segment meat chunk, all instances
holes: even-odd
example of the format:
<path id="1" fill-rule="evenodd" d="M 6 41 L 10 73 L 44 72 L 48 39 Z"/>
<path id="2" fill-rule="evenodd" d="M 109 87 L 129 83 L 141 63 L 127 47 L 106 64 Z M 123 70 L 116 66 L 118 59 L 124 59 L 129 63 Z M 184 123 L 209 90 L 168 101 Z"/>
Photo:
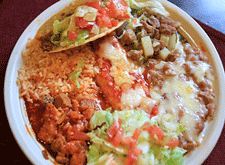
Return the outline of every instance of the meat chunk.
<path id="1" fill-rule="evenodd" d="M 168 17 L 163 16 L 159 16 L 159 21 L 164 24 L 167 24 L 175 28 L 177 28 L 182 24 L 179 22 L 175 21 Z"/>
<path id="2" fill-rule="evenodd" d="M 176 33 L 176 28 L 170 25 L 166 24 L 161 24 L 160 28 L 160 32 L 163 34 L 166 34 L 171 35 Z"/>
<path id="3" fill-rule="evenodd" d="M 140 21 L 141 24 L 143 24 L 145 30 L 149 33 L 153 34 L 154 32 L 154 27 L 150 25 L 145 21 Z"/>
<path id="4" fill-rule="evenodd" d="M 52 141 L 51 145 L 51 149 L 55 152 L 61 152 L 61 150 L 65 147 L 66 141 L 65 137 L 63 136 L 61 136 L 57 138 Z"/>
<path id="5" fill-rule="evenodd" d="M 80 100 L 80 105 L 79 106 L 81 111 L 86 110 L 84 109 L 90 108 L 96 110 L 100 110 L 101 108 L 97 100 L 94 99 L 84 98 Z"/>
<path id="6" fill-rule="evenodd" d="M 72 155 L 76 153 L 83 152 L 85 153 L 88 149 L 88 147 L 85 141 L 70 141 L 72 142 L 68 142 L 65 146 L 66 151 L 68 155 Z"/>
<path id="7" fill-rule="evenodd" d="M 53 104 L 49 103 L 47 103 L 45 109 L 44 116 L 43 114 L 44 120 L 44 121 L 43 125 L 40 130 L 38 134 L 38 138 L 43 141 L 47 143 L 51 143 L 55 137 L 57 133 L 57 121 L 61 115 L 61 113 L 57 110 Z"/>
<path id="8" fill-rule="evenodd" d="M 67 164 L 69 162 L 69 158 L 64 154 L 59 152 L 57 156 L 56 157 L 56 161 L 61 164 Z"/>
<path id="9" fill-rule="evenodd" d="M 143 51 L 141 50 L 130 50 L 127 54 L 128 57 L 135 61 L 137 61 L 142 57 Z"/>
<path id="10" fill-rule="evenodd" d="M 79 103 L 76 99 L 72 99 L 72 110 L 74 111 L 78 111 L 79 109 Z"/>
<path id="11" fill-rule="evenodd" d="M 155 40 L 153 41 L 154 53 L 157 53 L 165 47 L 165 42 L 161 40 Z M 155 47 L 155 45 L 156 45 L 156 46 Z"/>
<path id="12" fill-rule="evenodd" d="M 91 119 L 91 118 L 94 114 L 95 110 L 91 108 L 86 108 L 82 113 L 88 121 L 89 120 Z"/>
<path id="13" fill-rule="evenodd" d="M 52 32 L 48 32 L 50 33 L 45 34 L 47 35 L 41 36 L 39 40 L 41 41 L 41 48 L 45 51 L 49 51 L 53 50 L 54 46 L 54 45 L 51 41 Z"/>
<path id="14" fill-rule="evenodd" d="M 70 165 L 82 165 L 86 164 L 86 157 L 85 153 L 81 152 L 77 153 L 75 153 L 70 160 Z"/>
<path id="15" fill-rule="evenodd" d="M 69 98 L 66 94 L 62 93 L 60 94 L 55 97 L 55 101 L 54 105 L 58 108 L 60 107 L 63 108 L 68 107 L 72 107 L 72 106 L 71 102 Z"/>
<path id="16" fill-rule="evenodd" d="M 69 116 L 71 120 L 80 120 L 84 118 L 85 117 L 81 114 L 75 111 L 70 111 Z"/>
<path id="17" fill-rule="evenodd" d="M 127 29 L 122 38 L 122 40 L 124 43 L 125 44 L 129 44 L 136 40 L 137 40 L 137 38 L 134 31 L 131 29 Z"/>
<path id="18" fill-rule="evenodd" d="M 151 16 L 148 20 L 147 18 L 147 23 L 148 23 L 154 27 L 157 28 L 161 27 L 160 26 L 160 21 L 158 19 L 153 16 Z"/>
<path id="19" fill-rule="evenodd" d="M 86 123 L 82 122 L 80 123 L 79 123 L 68 128 L 66 138 L 67 136 L 67 141 L 75 141 L 73 140 L 87 141 L 89 140 L 89 136 L 85 133 L 80 131 L 84 131 L 86 130 L 85 125 L 85 124 Z"/>

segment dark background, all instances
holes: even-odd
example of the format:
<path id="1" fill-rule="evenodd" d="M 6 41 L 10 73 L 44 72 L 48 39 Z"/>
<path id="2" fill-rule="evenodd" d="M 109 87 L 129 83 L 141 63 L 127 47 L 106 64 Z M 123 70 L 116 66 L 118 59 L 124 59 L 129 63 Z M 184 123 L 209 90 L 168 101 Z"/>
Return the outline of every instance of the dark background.
<path id="1" fill-rule="evenodd" d="M 10 128 L 8 122 L 5 111 L 4 102 L 3 104 L 4 96 L 4 81 L 5 73 L 8 61 L 11 53 L 17 41 L 22 33 L 31 22 L 42 12 L 58 0 L 0 0 L 0 68 L 0 77 L 2 86 L 1 90 L 2 96 L 1 94 L 2 105 L 3 107 L 0 114 L 0 128 L 1 132 L 0 139 L 0 148 L 2 152 L 0 157 L 8 164 L 30 164 L 29 160 L 28 160 L 19 147 L 13 136 Z M 224 0 L 182 0 L 169 0 L 180 7 L 186 11 L 192 16 L 203 22 L 198 22 L 203 28 L 209 36 L 213 42 L 217 49 L 223 62 L 223 66 L 225 62 L 225 5 Z M 225 164 L 225 139 L 225 129 L 223 129 L 221 136 L 214 149 L 210 155 L 205 161 L 202 165 L 220 165 Z M 214 30 L 210 27 L 211 26 L 219 31 Z M 201 23 L 204 22 L 205 24 Z"/>

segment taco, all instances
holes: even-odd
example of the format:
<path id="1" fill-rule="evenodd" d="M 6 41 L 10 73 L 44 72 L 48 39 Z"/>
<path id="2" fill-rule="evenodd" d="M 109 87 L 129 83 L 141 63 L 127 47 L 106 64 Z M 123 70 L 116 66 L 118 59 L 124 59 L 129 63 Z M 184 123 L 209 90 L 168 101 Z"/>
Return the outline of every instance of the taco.
<path id="1" fill-rule="evenodd" d="M 42 42 L 42 49 L 48 52 L 57 52 L 78 46 L 85 44 L 91 41 L 93 41 L 110 33 L 123 24 L 126 19 L 130 18 L 128 7 L 128 3 L 124 0 L 113 0 L 109 1 L 105 0 L 86 0 L 82 1 L 78 0 L 73 0 L 70 4 L 54 15 L 41 26 L 36 35 L 35 38 Z"/>

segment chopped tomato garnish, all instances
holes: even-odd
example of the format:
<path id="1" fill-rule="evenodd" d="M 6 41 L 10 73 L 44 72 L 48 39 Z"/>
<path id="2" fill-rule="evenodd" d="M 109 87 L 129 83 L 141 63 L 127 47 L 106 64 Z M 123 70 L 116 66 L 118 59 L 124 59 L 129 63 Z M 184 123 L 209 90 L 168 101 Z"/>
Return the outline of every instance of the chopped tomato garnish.
<path id="1" fill-rule="evenodd" d="M 135 146 L 131 145 L 130 144 L 129 149 L 128 156 L 125 161 L 125 165 L 130 165 L 135 164 L 136 160 L 137 162 L 138 157 L 137 156 L 142 154 L 142 150 L 141 150 Z"/>
<path id="2" fill-rule="evenodd" d="M 123 137 L 124 132 L 124 128 L 121 127 L 122 121 L 123 120 L 119 119 L 115 121 L 114 122 L 110 127 L 107 132 L 108 136 L 108 141 L 112 143 L 116 148 L 117 146 L 118 148 L 119 144 L 125 145 L 129 145 L 128 157 L 127 157 L 125 161 L 125 165 L 130 165 L 134 164 L 137 160 L 137 156 L 141 154 L 142 154 L 142 150 L 141 150 L 135 146 L 141 133 L 141 130 L 138 128 L 136 128 L 132 137 L 128 136 L 129 137 Z"/>
<path id="3" fill-rule="evenodd" d="M 92 7 L 100 11 L 102 9 L 101 4 L 101 2 L 99 1 L 91 1 L 93 2 L 88 2 L 87 1 L 86 6 Z"/>
<path id="4" fill-rule="evenodd" d="M 106 6 L 105 8 L 100 8 L 102 9 L 98 11 L 100 14 L 109 15 L 109 10 Z"/>
<path id="5" fill-rule="evenodd" d="M 132 137 L 135 143 L 136 144 L 139 137 L 141 133 L 141 130 L 138 128 L 136 128 Z"/>
<path id="6" fill-rule="evenodd" d="M 156 103 L 155 105 L 152 109 L 151 113 L 150 114 L 150 118 L 152 118 L 152 117 L 157 115 L 158 113 L 158 105 Z"/>
<path id="7" fill-rule="evenodd" d="M 137 23 L 137 19 L 135 18 L 133 18 L 132 21 L 135 25 Z"/>
<path id="8" fill-rule="evenodd" d="M 168 141 L 167 140 L 166 146 L 173 147 L 175 147 L 179 145 L 179 140 L 177 138 L 173 137 Z"/>
<path id="9" fill-rule="evenodd" d="M 68 39 L 72 41 L 76 39 L 78 36 L 77 32 L 75 30 L 71 30 L 73 31 L 69 32 L 68 37 Z"/>
<path id="10" fill-rule="evenodd" d="M 137 146 L 132 146 L 132 149 L 131 149 L 134 154 L 137 155 L 137 156 L 142 154 L 142 150 L 136 147 Z"/>
<path id="11" fill-rule="evenodd" d="M 87 21 L 82 18 L 84 17 L 76 17 L 76 26 L 77 26 L 83 29 L 84 28 L 86 28 L 90 26 L 92 26 L 96 23 L 93 21 Z"/>
<path id="12" fill-rule="evenodd" d="M 90 2 L 86 3 L 86 5 L 94 8 L 97 9 L 100 14 L 103 14 L 108 15 L 108 11 L 109 11 L 107 7 L 102 8 L 101 6 L 101 2 L 99 1 L 92 1 L 94 2 Z"/>
<path id="13" fill-rule="evenodd" d="M 106 14 L 102 14 L 98 13 L 97 16 L 96 21 L 98 26 L 103 27 L 112 28 L 111 18 L 107 15 Z"/>
<path id="14" fill-rule="evenodd" d="M 116 27 L 118 24 L 119 23 L 118 20 L 112 20 L 111 23 L 112 23 L 112 27 Z"/>
<path id="15" fill-rule="evenodd" d="M 107 4 L 108 10 L 109 8 L 109 13 L 110 17 L 115 18 L 123 19 L 124 18 L 130 18 L 130 17 L 127 12 L 127 6 L 128 6 L 126 2 L 124 0 L 121 4 L 118 0 L 112 0 Z"/>
<path id="16" fill-rule="evenodd" d="M 109 141 L 110 140 L 112 140 L 112 139 L 116 134 L 120 128 L 121 124 L 122 124 L 122 120 L 120 119 L 118 119 L 115 121 L 114 122 L 107 131 Z"/>
<path id="17" fill-rule="evenodd" d="M 116 147 L 118 147 L 121 142 L 123 138 L 124 130 L 124 128 L 120 127 L 116 134 L 113 138 L 111 142 L 112 142 L 112 144 Z"/>
<path id="18" fill-rule="evenodd" d="M 135 141 L 132 137 L 128 136 L 127 137 L 123 137 L 122 141 L 121 139 L 121 144 L 124 145 L 128 145 L 132 143 L 133 144 L 135 144 Z"/>
<path id="19" fill-rule="evenodd" d="M 151 137 L 156 144 L 161 145 L 162 145 L 164 134 L 163 130 L 158 127 L 155 125 L 151 126 L 147 124 L 149 123 L 146 123 L 143 128 L 143 130 L 144 130 L 148 131 L 151 136 Z"/>
<path id="20" fill-rule="evenodd" d="M 124 6 L 128 7 L 129 6 L 127 2 L 125 0 L 121 0 L 121 2 L 120 3 Z"/>

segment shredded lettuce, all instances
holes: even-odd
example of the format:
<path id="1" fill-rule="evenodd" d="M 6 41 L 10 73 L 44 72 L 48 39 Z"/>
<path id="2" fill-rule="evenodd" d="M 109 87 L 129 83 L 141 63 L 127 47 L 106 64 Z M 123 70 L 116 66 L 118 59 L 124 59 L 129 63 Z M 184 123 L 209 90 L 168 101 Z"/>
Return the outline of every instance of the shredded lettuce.
<path id="1" fill-rule="evenodd" d="M 89 31 L 87 30 L 82 30 L 82 31 L 78 33 L 78 36 L 75 41 L 76 41 L 75 44 L 79 44 L 77 45 L 84 44 L 85 43 L 85 39 L 89 37 Z"/>
<path id="2" fill-rule="evenodd" d="M 109 164 L 113 161 L 117 164 L 122 164 L 128 155 L 129 150 L 129 146 L 120 144 L 118 147 L 116 147 L 108 141 L 107 131 L 113 123 L 115 121 L 119 118 L 123 121 L 121 125 L 124 129 L 124 137 L 128 136 L 132 136 L 136 128 L 138 128 L 142 130 L 137 142 L 137 147 L 142 150 L 142 154 L 138 156 L 137 165 L 145 165 L 150 164 L 159 165 L 163 164 L 168 165 L 183 165 L 183 155 L 186 151 L 180 147 L 171 148 L 167 146 L 160 146 L 156 144 L 152 141 L 148 132 L 143 130 L 143 127 L 146 122 L 152 125 L 156 125 L 161 126 L 157 124 L 157 118 L 149 118 L 146 112 L 142 111 L 134 110 L 128 111 L 115 111 L 112 113 L 109 111 L 97 111 L 94 115 L 90 121 L 90 125 L 92 130 L 89 134 L 90 139 L 91 143 L 87 157 L 88 165 L 94 165 Z M 165 141 L 169 140 L 173 136 L 177 134 L 177 132 L 181 133 L 185 128 L 180 124 L 175 127 L 175 130 L 170 130 L 173 132 L 168 132 L 164 134 Z M 173 121 L 173 117 L 169 116 L 166 116 L 167 122 Z"/>
<path id="3" fill-rule="evenodd" d="M 142 8 L 148 7 L 151 8 L 152 11 L 159 14 L 163 15 L 167 15 L 169 14 L 165 9 L 161 3 L 157 1 L 146 0 L 145 2 L 137 2 L 134 0 L 128 0 L 129 6 L 134 9 L 138 9 L 138 10 Z"/>
<path id="4" fill-rule="evenodd" d="M 55 20 L 53 24 L 53 33 L 56 34 L 62 33 L 63 31 L 67 29 L 69 25 L 71 20 L 70 21 L 70 17 L 67 17 L 67 18 L 60 22 L 59 20 Z"/>
<path id="5" fill-rule="evenodd" d="M 91 127 L 91 129 L 93 129 L 97 127 L 97 126 L 101 126 L 104 122 L 105 123 L 107 124 L 107 128 L 109 128 L 109 127 L 113 122 L 113 115 L 108 111 L 97 111 L 93 117 L 92 117 L 90 121 Z"/>
<path id="6" fill-rule="evenodd" d="M 172 150 L 171 154 L 166 157 L 164 157 L 164 160 L 166 165 L 176 165 L 174 164 L 179 165 L 183 165 L 183 154 L 186 153 L 182 150 L 181 150 L 176 149 Z"/>
<path id="7" fill-rule="evenodd" d="M 74 71 L 75 72 L 72 72 L 69 78 L 69 80 L 77 79 L 76 80 L 77 88 L 80 88 L 80 85 L 78 79 L 82 71 L 83 70 L 79 71 L 82 67 L 83 65 L 83 58 L 82 58 L 79 63 L 76 67 Z"/>

